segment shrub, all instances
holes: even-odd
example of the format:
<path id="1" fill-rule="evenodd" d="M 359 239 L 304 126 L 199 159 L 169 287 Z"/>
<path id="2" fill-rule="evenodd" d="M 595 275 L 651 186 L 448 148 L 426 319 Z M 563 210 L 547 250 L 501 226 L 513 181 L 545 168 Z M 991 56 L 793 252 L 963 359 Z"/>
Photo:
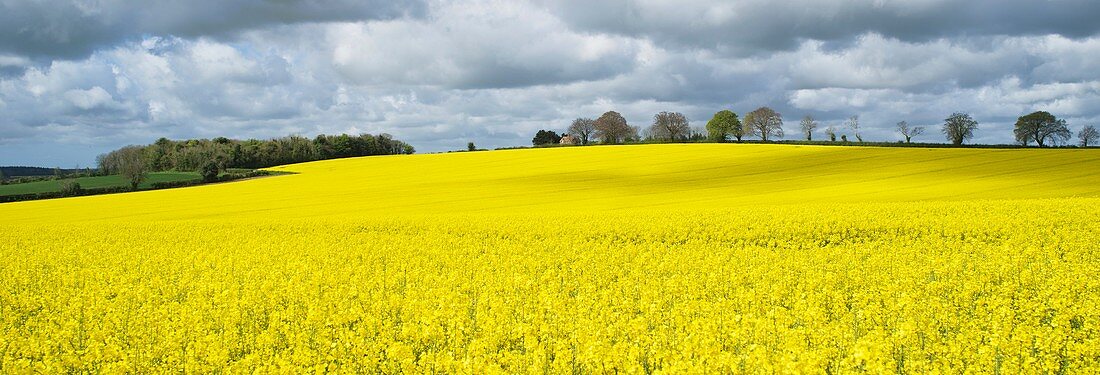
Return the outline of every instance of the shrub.
<path id="1" fill-rule="evenodd" d="M 73 180 L 67 180 L 60 183 L 60 194 L 66 197 L 82 195 L 83 191 L 81 185 L 77 182 Z"/>

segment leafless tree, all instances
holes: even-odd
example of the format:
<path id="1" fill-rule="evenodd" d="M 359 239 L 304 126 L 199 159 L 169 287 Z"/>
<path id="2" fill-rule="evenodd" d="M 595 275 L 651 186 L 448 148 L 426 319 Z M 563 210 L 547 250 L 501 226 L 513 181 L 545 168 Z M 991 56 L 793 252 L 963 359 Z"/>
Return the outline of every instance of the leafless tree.
<path id="1" fill-rule="evenodd" d="M 805 137 L 807 141 L 811 141 L 813 131 L 818 127 L 818 123 L 811 115 L 806 115 L 800 122 L 800 128 L 802 133 Z"/>
<path id="2" fill-rule="evenodd" d="M 589 118 L 579 118 L 574 120 L 568 129 L 567 132 L 577 138 L 582 145 L 587 145 L 591 137 L 596 130 L 595 121 Z"/>
<path id="3" fill-rule="evenodd" d="M 911 143 L 911 138 L 921 135 L 924 131 L 924 127 L 920 126 L 910 126 L 907 121 L 902 121 L 897 124 L 897 130 L 905 139 L 905 143 Z"/>
<path id="4" fill-rule="evenodd" d="M 628 126 L 627 128 L 628 130 L 624 138 L 623 137 L 624 142 L 637 142 L 641 140 L 640 134 L 642 129 L 638 126 Z"/>
<path id="5" fill-rule="evenodd" d="M 827 137 L 828 136 L 829 137 L 829 141 L 834 142 L 836 141 L 836 128 L 832 125 L 830 125 L 826 127 L 824 131 Z"/>
<path id="6" fill-rule="evenodd" d="M 852 130 L 858 142 L 862 143 L 863 141 L 861 134 L 860 128 L 859 115 L 853 115 L 845 122 L 845 126 Z"/>
<path id="7" fill-rule="evenodd" d="M 691 131 L 688 120 L 682 113 L 676 112 L 660 112 L 654 116 L 654 119 L 649 131 L 653 138 L 670 141 L 676 141 L 688 139 Z"/>
<path id="8" fill-rule="evenodd" d="M 1100 140 L 1100 132 L 1093 125 L 1088 125 L 1083 128 L 1078 134 L 1079 141 L 1082 147 L 1089 147 L 1090 144 L 1094 144 Z"/>
<path id="9" fill-rule="evenodd" d="M 601 143 L 612 144 L 621 143 L 633 137 L 637 137 L 637 130 L 628 125 L 624 117 L 614 111 L 608 111 L 594 121 L 595 136 L 601 139 Z"/>
<path id="10" fill-rule="evenodd" d="M 761 140 L 766 141 L 771 137 L 782 138 L 784 136 L 782 126 L 783 122 L 780 114 L 769 107 L 761 107 L 751 112 L 745 116 L 745 125 L 748 135 L 759 136 Z"/>
<path id="11" fill-rule="evenodd" d="M 973 119 L 969 114 L 956 112 L 946 119 L 941 131 L 946 137 L 950 141 L 955 145 L 960 145 L 966 140 L 973 137 L 973 132 L 978 129 L 978 122 Z"/>

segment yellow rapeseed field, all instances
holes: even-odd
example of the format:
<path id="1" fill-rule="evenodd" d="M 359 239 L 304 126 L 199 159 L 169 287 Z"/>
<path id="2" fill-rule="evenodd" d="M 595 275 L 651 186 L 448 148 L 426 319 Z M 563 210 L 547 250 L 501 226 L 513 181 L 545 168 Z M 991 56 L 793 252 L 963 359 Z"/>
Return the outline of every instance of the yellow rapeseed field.
<path id="1" fill-rule="evenodd" d="M 0 373 L 326 372 L 435 373 L 1100 373 L 1100 149 L 943 149 L 701 144 L 691 145 L 606 146 L 359 158 L 274 167 L 299 174 L 180 189 L 2 204 L 0 214 Z"/>

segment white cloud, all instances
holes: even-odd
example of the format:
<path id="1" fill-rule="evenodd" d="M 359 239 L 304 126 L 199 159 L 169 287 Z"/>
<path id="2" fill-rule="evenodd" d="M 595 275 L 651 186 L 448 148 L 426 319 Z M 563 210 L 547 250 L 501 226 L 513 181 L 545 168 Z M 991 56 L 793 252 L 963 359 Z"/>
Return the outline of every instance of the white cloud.
<path id="1" fill-rule="evenodd" d="M 603 79 L 631 70 L 634 60 L 635 42 L 630 39 L 572 32 L 557 18 L 529 4 L 510 1 L 470 1 L 440 4 L 427 20 L 400 20 L 381 22 L 338 24 L 326 29 L 326 38 L 332 49 L 332 61 L 337 71 L 351 82 L 367 85 L 426 85 L 459 88 L 518 87 Z"/>
<path id="2" fill-rule="evenodd" d="M 66 91 L 62 96 L 72 104 L 78 108 L 84 110 L 88 110 L 100 107 L 107 107 L 114 103 L 112 96 L 101 87 L 97 86 L 87 90 L 74 89 Z"/>
<path id="3" fill-rule="evenodd" d="M 15 55 L 7 54 L 0 54 L 0 68 L 11 67 L 22 67 L 26 66 L 30 64 L 30 60 L 24 57 Z"/>

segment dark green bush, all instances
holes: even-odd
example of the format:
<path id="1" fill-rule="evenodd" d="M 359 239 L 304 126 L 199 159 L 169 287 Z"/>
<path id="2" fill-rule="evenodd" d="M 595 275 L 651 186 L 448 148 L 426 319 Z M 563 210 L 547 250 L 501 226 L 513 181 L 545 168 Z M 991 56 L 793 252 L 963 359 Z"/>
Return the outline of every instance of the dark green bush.
<path id="1" fill-rule="evenodd" d="M 214 182 L 218 180 L 218 176 L 220 169 L 217 163 L 213 161 L 209 161 L 204 164 L 200 171 L 200 173 L 204 182 Z"/>

